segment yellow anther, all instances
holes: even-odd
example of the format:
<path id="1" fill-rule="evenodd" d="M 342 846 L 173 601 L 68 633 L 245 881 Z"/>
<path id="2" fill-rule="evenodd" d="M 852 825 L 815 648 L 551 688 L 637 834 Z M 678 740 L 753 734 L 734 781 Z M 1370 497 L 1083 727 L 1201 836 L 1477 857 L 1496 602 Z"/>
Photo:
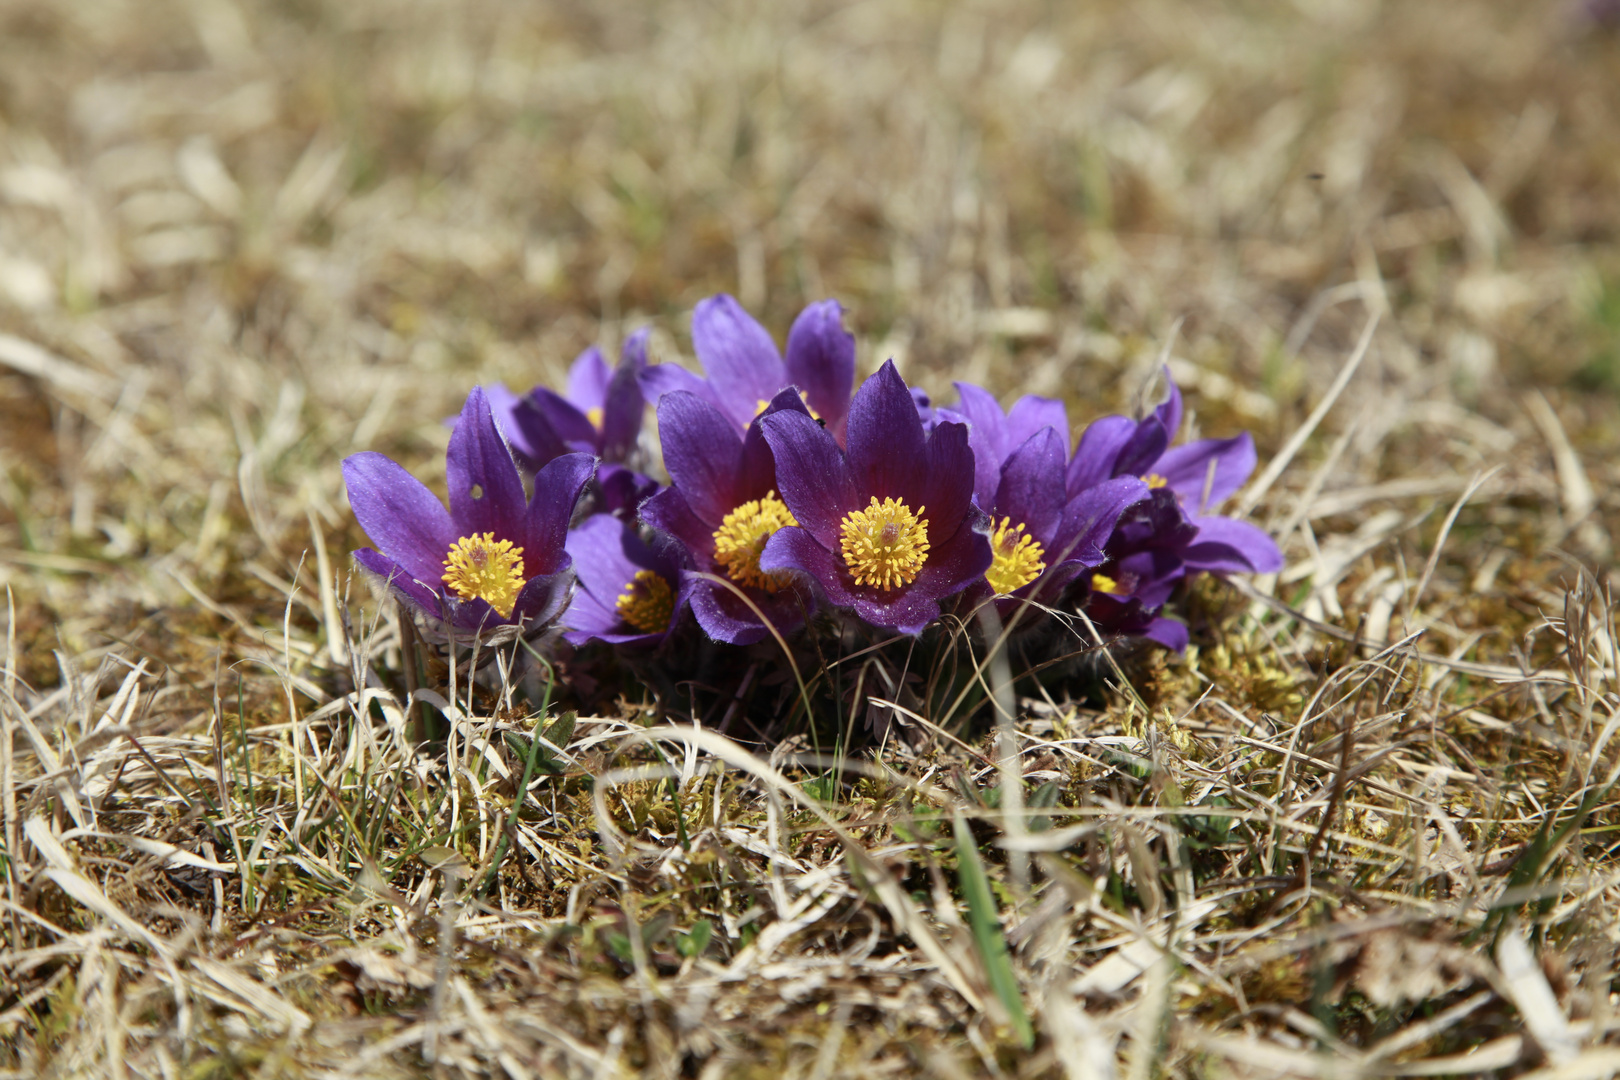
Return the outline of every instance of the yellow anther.
<path id="1" fill-rule="evenodd" d="M 889 590 L 909 584 L 915 579 L 926 561 L 929 548 L 925 507 L 919 507 L 915 514 L 901 501 L 887 497 L 881 504 L 874 495 L 867 509 L 852 511 L 841 521 L 841 553 L 857 584 Z"/>
<path id="2" fill-rule="evenodd" d="M 518 595 L 527 579 L 524 575 L 523 549 L 506 540 L 497 541 L 492 533 L 459 538 L 448 551 L 442 581 L 462 599 L 482 598 L 504 618 L 510 616 Z"/>
<path id="3" fill-rule="evenodd" d="M 760 556 L 769 537 L 780 528 L 799 524 L 773 489 L 760 499 L 742 503 L 723 517 L 722 526 L 713 533 L 715 561 L 722 565 L 730 578 L 740 584 L 755 586 L 773 594 L 788 583 L 788 576 L 761 571 L 759 564 Z"/>
<path id="4" fill-rule="evenodd" d="M 1113 595 L 1121 595 L 1122 591 L 1118 583 L 1112 577 L 1096 572 L 1091 578 L 1091 587 L 1093 591 Z"/>
<path id="5" fill-rule="evenodd" d="M 1168 483 L 1167 479 L 1162 475 L 1155 473 L 1150 473 L 1140 477 L 1151 491 L 1166 487 Z"/>
<path id="6" fill-rule="evenodd" d="M 604 412 L 601 407 L 594 407 L 586 410 L 585 415 L 592 427 L 599 431 L 603 428 Z"/>
<path id="7" fill-rule="evenodd" d="M 1031 536 L 1025 535 L 1023 523 L 1014 524 L 1005 516 L 997 525 L 991 537 L 993 563 L 984 576 L 998 595 L 1007 595 L 1035 580 L 1047 568 L 1043 560 L 1044 548 Z"/>
<path id="8" fill-rule="evenodd" d="M 616 601 L 616 611 L 630 626 L 645 633 L 656 633 L 667 629 L 673 612 L 674 596 L 669 581 L 652 570 L 639 570 Z"/>
<path id="9" fill-rule="evenodd" d="M 765 399 L 756 399 L 756 404 L 755 417 L 758 417 L 768 406 L 771 403 Z M 819 421 L 821 418 L 814 409 L 809 407 L 806 401 L 806 408 L 811 418 Z M 801 401 L 805 400 L 802 390 L 799 394 Z"/>

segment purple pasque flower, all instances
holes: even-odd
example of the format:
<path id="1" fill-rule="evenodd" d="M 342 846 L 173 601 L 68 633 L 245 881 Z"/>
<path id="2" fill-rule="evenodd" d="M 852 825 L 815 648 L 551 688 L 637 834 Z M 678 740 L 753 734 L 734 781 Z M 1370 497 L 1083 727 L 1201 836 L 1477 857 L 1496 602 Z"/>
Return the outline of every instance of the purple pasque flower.
<path id="1" fill-rule="evenodd" d="M 989 519 L 973 500 L 974 462 L 965 425 L 944 421 L 926 433 L 912 396 L 890 360 L 857 391 L 849 412 L 846 453 L 810 416 L 786 408 L 761 419 L 761 429 L 775 457 L 777 489 L 797 524 L 777 530 L 766 545 L 759 564 L 765 571 L 800 571 L 818 582 L 833 603 L 854 609 L 867 623 L 905 633 L 919 633 L 940 614 L 939 601 L 968 587 L 990 568 Z"/>
<path id="2" fill-rule="evenodd" d="M 587 454 L 566 454 L 549 461 L 535 477 L 533 498 L 525 498 L 524 484 L 482 389 L 472 389 L 452 433 L 447 454 L 448 512 L 438 498 L 401 466 L 379 452 L 353 454 L 342 463 L 346 487 L 357 520 L 377 547 L 353 552 L 362 567 L 384 579 L 395 596 L 453 630 L 472 634 L 510 625 L 526 636 L 550 624 L 567 604 L 573 580 L 564 539 L 576 501 L 594 471 L 595 461 Z"/>
<path id="3" fill-rule="evenodd" d="M 841 324 L 841 307 L 834 299 L 811 304 L 802 311 L 789 331 L 785 362 L 768 332 L 732 297 L 722 293 L 699 302 L 693 311 L 692 336 L 694 350 L 706 376 L 701 378 L 674 364 L 655 364 L 642 371 L 641 384 L 647 398 L 656 404 L 665 393 L 683 390 L 710 402 L 728 417 L 738 432 L 745 430 L 783 388 L 797 387 L 811 415 L 823 422 L 839 444 L 843 445 L 855 368 L 854 338 Z"/>
<path id="4" fill-rule="evenodd" d="M 986 390 L 969 383 L 957 382 L 960 404 L 956 410 L 939 409 L 940 418 L 966 423 L 975 461 L 975 496 L 980 506 L 990 508 L 993 562 L 986 574 L 984 590 L 995 595 L 1030 599 L 1059 590 L 1084 569 L 1105 561 L 1102 549 L 1122 511 L 1148 494 L 1145 482 L 1133 477 L 1113 478 L 1066 499 L 1064 486 L 1067 415 L 1061 401 L 1025 395 L 1006 413 Z"/>
<path id="5" fill-rule="evenodd" d="M 766 620 L 781 633 L 799 627 L 813 603 L 812 593 L 791 574 L 769 572 L 761 568 L 761 552 L 777 529 L 798 524 L 777 491 L 775 460 L 760 428 L 763 419 L 784 411 L 793 412 L 815 427 L 795 389 L 780 390 L 759 417 L 740 436 L 731 419 L 708 401 L 684 390 L 665 393 L 656 409 L 664 461 L 672 482 L 641 506 L 642 520 L 677 540 L 684 547 L 696 572 L 726 579 L 747 597 L 747 602 L 728 586 L 688 573 L 682 589 L 700 625 L 712 639 L 733 644 L 751 644 L 767 636 Z"/>
<path id="6" fill-rule="evenodd" d="M 572 559 L 579 586 L 562 620 L 565 638 L 577 646 L 594 639 L 617 645 L 657 645 L 675 625 L 685 600 L 679 592 L 680 567 L 676 560 L 652 548 L 639 536 L 635 527 L 606 512 L 589 516 L 568 533 L 566 547 Z"/>
<path id="7" fill-rule="evenodd" d="M 1190 514 L 1200 515 L 1220 504 L 1245 484 L 1257 462 L 1252 436 L 1245 432 L 1228 439 L 1204 439 L 1172 448 L 1170 444 L 1182 422 L 1182 398 L 1166 366 L 1165 375 L 1169 388 L 1168 399 L 1140 421 L 1117 415 L 1103 417 L 1089 425 L 1079 440 L 1067 471 L 1066 486 L 1071 496 L 1107 479 L 1128 475 L 1141 477 L 1153 489 L 1168 488 Z"/>
<path id="8" fill-rule="evenodd" d="M 531 471 L 566 452 L 592 453 L 606 463 L 621 464 L 631 460 L 641 429 L 645 402 L 638 379 L 646 364 L 647 329 L 632 334 L 624 343 L 619 364 L 611 370 L 598 348 L 591 346 L 571 364 L 565 396 L 539 385 L 520 398 L 498 383 L 485 389 L 490 405 L 521 463 Z"/>
<path id="9" fill-rule="evenodd" d="M 1123 513 L 1105 547 L 1107 561 L 1084 579 L 1086 614 L 1106 631 L 1148 637 L 1180 651 L 1187 642 L 1186 626 L 1158 613 L 1180 580 L 1200 572 L 1274 572 L 1284 563 L 1275 542 L 1262 530 L 1249 523 L 1205 513 L 1240 489 L 1257 463 L 1253 440 L 1246 432 L 1229 439 L 1205 439 L 1173 448 L 1169 444 L 1182 420 L 1182 400 L 1172 380 L 1167 400 L 1139 422 L 1120 416 L 1105 417 L 1090 425 L 1079 441 L 1065 476 L 1071 496 L 1123 476 L 1139 476 L 1150 489 L 1149 497 Z"/>

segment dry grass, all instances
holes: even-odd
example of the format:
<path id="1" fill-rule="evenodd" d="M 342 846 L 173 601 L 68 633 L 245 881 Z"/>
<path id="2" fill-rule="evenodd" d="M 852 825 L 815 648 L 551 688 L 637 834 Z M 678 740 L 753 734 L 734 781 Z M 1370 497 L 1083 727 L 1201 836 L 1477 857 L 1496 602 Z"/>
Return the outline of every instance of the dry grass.
<path id="1" fill-rule="evenodd" d="M 1250 4 L 582 4 L 11 0 L 0 11 L 0 576 L 7 598 L 0 741 L 4 834 L 0 1064 L 8 1076 L 714 1076 L 1611 1075 L 1620 1068 L 1615 1001 L 1620 662 L 1608 577 L 1620 356 L 1620 122 L 1610 107 L 1620 45 L 1551 4 Z M 886 356 L 942 397 L 953 377 L 1066 398 L 1078 420 L 1127 404 L 1164 347 L 1206 433 L 1249 427 L 1288 463 L 1248 497 L 1290 556 L 1278 580 L 1203 586 L 1186 600 L 1201 644 L 1182 658 L 1125 650 L 1088 679 L 1023 680 L 1002 742 L 937 711 L 912 721 L 917 740 L 827 765 L 801 740 L 758 755 L 686 721 L 692 699 L 653 701 L 628 684 L 553 689 L 587 714 L 539 753 L 527 736 L 549 699 L 428 682 L 451 725 L 443 747 L 416 745 L 398 621 L 351 575 L 341 456 L 380 448 L 431 474 L 450 414 L 473 381 L 555 382 L 578 349 L 651 321 L 665 359 L 685 348 L 682 313 L 713 291 L 733 290 L 779 334 L 808 299 L 845 300 L 866 371 Z"/>

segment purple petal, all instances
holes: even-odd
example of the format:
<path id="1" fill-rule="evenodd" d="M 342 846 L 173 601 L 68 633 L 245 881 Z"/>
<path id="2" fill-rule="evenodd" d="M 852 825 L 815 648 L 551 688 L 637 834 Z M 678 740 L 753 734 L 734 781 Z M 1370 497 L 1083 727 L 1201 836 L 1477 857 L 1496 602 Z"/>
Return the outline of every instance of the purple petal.
<path id="1" fill-rule="evenodd" d="M 1133 553 L 1117 560 L 1109 571 L 1122 585 L 1129 583 L 1129 594 L 1140 601 L 1145 608 L 1157 608 L 1166 602 L 1176 586 L 1186 576 L 1187 570 L 1179 551 L 1168 549 L 1149 549 Z"/>
<path id="2" fill-rule="evenodd" d="M 1061 401 L 1027 394 L 1016 401 L 1008 413 L 1006 422 L 1007 444 L 1009 451 L 1023 444 L 1032 435 L 1044 428 L 1051 427 L 1058 435 L 1066 452 L 1069 435 L 1069 426 L 1065 407 Z"/>
<path id="3" fill-rule="evenodd" d="M 660 489 L 660 485 L 650 477 L 617 464 L 604 463 L 598 465 L 597 480 L 600 491 L 600 505 L 603 510 L 633 520 L 640 505 Z"/>
<path id="4" fill-rule="evenodd" d="M 944 543 L 932 544 L 926 562 L 908 589 L 926 594 L 936 600 L 954 594 L 983 577 L 993 562 L 993 553 L 989 542 L 990 518 L 975 508 L 961 527 Z"/>
<path id="5" fill-rule="evenodd" d="M 673 582 L 675 570 L 666 559 L 659 558 L 636 534 L 634 529 L 608 514 L 596 514 L 587 518 L 567 534 L 566 549 L 574 561 L 574 570 L 582 588 L 605 603 L 615 603 L 641 569 L 653 569 Z"/>
<path id="6" fill-rule="evenodd" d="M 1136 477 L 1121 477 L 1089 488 L 1073 498 L 1064 507 L 1061 523 L 1048 550 L 1047 561 L 1050 566 L 1073 562 L 1085 566 L 1097 566 L 1106 560 L 1104 549 L 1120 518 L 1126 510 L 1147 498 L 1149 492 L 1145 483 Z"/>
<path id="7" fill-rule="evenodd" d="M 518 623 L 527 634 L 554 623 L 567 607 L 572 594 L 574 578 L 568 567 L 569 560 L 565 553 L 562 559 L 563 566 L 558 572 L 531 577 L 518 594 L 510 621 Z"/>
<path id="8" fill-rule="evenodd" d="M 1121 451 L 1136 433 L 1139 424 L 1129 418 L 1117 414 L 1100 418 L 1089 425 L 1082 434 L 1069 464 L 1066 479 L 1067 494 L 1072 497 L 1087 489 L 1115 476 L 1115 464 Z"/>
<path id="9" fill-rule="evenodd" d="M 515 540 L 524 535 L 525 495 L 522 480 L 502 435 L 495 424 L 482 388 L 475 387 L 470 393 L 450 439 L 447 455 L 447 472 L 451 517 L 459 537 L 480 533 L 493 533 L 497 539 Z"/>
<path id="10" fill-rule="evenodd" d="M 848 471 L 863 500 L 868 497 L 901 499 L 916 509 L 926 477 L 925 435 L 910 393 L 891 361 L 887 362 L 857 390 L 851 408 L 847 439 Z M 971 493 L 972 461 L 966 443 L 966 430 L 961 431 L 961 446 L 968 467 L 966 485 Z"/>
<path id="11" fill-rule="evenodd" d="M 913 509 L 925 506 L 931 543 L 939 544 L 954 536 L 973 505 L 975 459 L 968 445 L 967 429 L 958 423 L 940 423 L 928 435 L 919 485 L 915 490 Z"/>
<path id="12" fill-rule="evenodd" d="M 987 391 L 973 384 L 959 381 L 955 384 L 960 398 L 959 410 L 938 409 L 935 416 L 940 420 L 965 422 L 968 427 L 969 443 L 975 457 L 975 492 L 982 506 L 989 507 L 994 503 L 1003 463 L 1015 445 L 1009 445 L 1006 418 L 994 397 Z"/>
<path id="13" fill-rule="evenodd" d="M 566 397 L 571 404 L 582 413 L 590 409 L 603 407 L 611 372 L 599 348 L 592 346 L 581 353 L 572 364 L 568 375 Z"/>
<path id="14" fill-rule="evenodd" d="M 931 399 L 927 392 L 920 388 L 912 387 L 910 391 L 919 419 L 926 430 L 930 430 L 936 422 L 935 410 L 931 403 Z"/>
<path id="15" fill-rule="evenodd" d="M 1198 528 L 1188 520 L 1173 492 L 1166 487 L 1148 491 L 1147 497 L 1131 505 L 1119 518 L 1105 548 L 1111 557 L 1120 557 L 1136 551 L 1152 548 L 1179 552 L 1194 540 Z"/>
<path id="16" fill-rule="evenodd" d="M 454 524 L 442 503 L 424 485 L 401 466 L 380 453 L 366 452 L 347 457 L 341 470 L 356 519 L 377 548 L 411 575 L 433 582 L 440 580 L 448 551 L 459 537 Z"/>
<path id="17" fill-rule="evenodd" d="M 658 428 L 665 466 L 675 487 L 681 491 L 697 516 L 715 528 L 736 504 L 734 477 L 743 445 L 738 430 L 718 408 L 684 391 L 664 395 L 658 406 Z"/>
<path id="18" fill-rule="evenodd" d="M 845 458 L 830 435 L 805 413 L 784 410 L 762 418 L 761 428 L 775 458 L 777 490 L 798 523 L 810 532 L 818 542 L 830 548 L 838 546 L 840 523 L 847 514 L 862 505 Z M 911 422 L 917 423 L 913 412 Z"/>
<path id="19" fill-rule="evenodd" d="M 1044 427 L 1027 439 L 1007 460 L 1001 470 L 1000 481 L 993 501 L 988 504 L 995 519 L 1006 518 L 1024 525 L 1031 536 L 1045 548 L 1049 548 L 1064 511 L 1064 442 L 1052 427 Z"/>
<path id="20" fill-rule="evenodd" d="M 757 589 L 743 590 L 759 609 L 758 614 L 729 588 L 711 581 L 695 578 L 690 580 L 689 604 L 700 626 L 711 639 L 734 645 L 748 645 L 764 639 L 769 633 L 760 618 L 761 613 L 778 632 L 785 635 L 801 627 L 812 605 L 806 588 L 787 588 L 771 595 Z"/>
<path id="21" fill-rule="evenodd" d="M 518 397 L 502 384 L 496 383 L 484 386 L 486 398 L 496 422 L 508 439 L 511 448 L 521 467 L 531 472 L 567 449 L 545 418 L 529 404 L 527 397 Z M 452 427 L 460 417 L 448 421 Z"/>
<path id="22" fill-rule="evenodd" d="M 768 542 L 761 556 L 760 564 L 763 569 L 801 571 L 822 586 L 830 602 L 837 606 L 852 608 L 866 621 L 880 627 L 896 629 L 903 633 L 918 633 L 939 616 L 938 602 L 925 591 L 910 587 L 886 592 L 854 585 L 840 559 L 821 545 L 805 529 L 788 527 L 777 531 Z"/>
<path id="23" fill-rule="evenodd" d="M 1177 652 L 1184 652 L 1188 643 L 1188 631 L 1185 624 L 1170 618 L 1161 616 L 1153 618 L 1146 628 L 1139 634 Z"/>
<path id="24" fill-rule="evenodd" d="M 1181 394 L 1168 365 L 1161 369 L 1168 389 L 1166 400 L 1154 410 L 1152 417 L 1158 421 L 1165 431 L 1168 439 L 1174 440 L 1179 432 L 1183 415 L 1183 406 Z"/>
<path id="25" fill-rule="evenodd" d="M 581 492 L 595 473 L 595 459 L 587 454 L 566 454 L 551 461 L 537 473 L 534 483 L 534 495 L 527 508 L 521 542 L 525 572 L 531 575 L 555 574 L 567 565 L 565 546 L 568 525 Z"/>
<path id="26" fill-rule="evenodd" d="M 769 334 L 729 295 L 721 294 L 700 302 L 694 309 L 692 331 L 694 349 L 718 397 L 723 411 L 734 420 L 739 428 L 746 427 L 759 410 L 759 402 L 768 401 L 788 382 L 785 367 Z"/>
<path id="27" fill-rule="evenodd" d="M 1154 468 L 1193 512 L 1200 512 L 1217 506 L 1241 488 L 1255 467 L 1257 459 L 1252 437 L 1246 432 L 1229 439 L 1205 439 L 1167 450 Z"/>
<path id="28" fill-rule="evenodd" d="M 635 449 L 642 425 L 645 403 L 639 380 L 644 363 L 647 330 L 640 330 L 626 342 L 620 362 L 614 370 L 605 391 L 600 439 L 601 453 L 605 460 L 624 463 Z"/>
<path id="29" fill-rule="evenodd" d="M 760 498 L 777 488 L 775 460 L 769 445 L 765 440 L 761 423 L 764 417 L 784 411 L 792 411 L 808 416 L 806 406 L 795 390 L 790 387 L 779 392 L 744 433 L 741 457 L 736 464 L 732 490 L 733 504 Z"/>
<path id="30" fill-rule="evenodd" d="M 714 389 L 707 381 L 674 363 L 661 363 L 645 367 L 639 374 L 638 381 L 646 401 L 656 406 L 664 395 L 675 392 L 686 391 L 720 408 L 720 403 Z"/>
<path id="31" fill-rule="evenodd" d="M 1275 541 L 1264 531 L 1249 523 L 1229 518 L 1214 516 L 1195 518 L 1194 523 L 1198 528 L 1197 536 L 1182 554 L 1189 569 L 1216 572 L 1247 572 L 1270 573 L 1282 569 L 1284 561 Z"/>
<path id="32" fill-rule="evenodd" d="M 1120 451 L 1114 463 L 1114 476 L 1147 476 L 1155 471 L 1158 462 L 1168 446 L 1170 435 L 1155 416 L 1140 422 Z"/>
<path id="33" fill-rule="evenodd" d="M 663 489 L 643 503 L 640 509 L 640 516 L 642 521 L 677 541 L 696 566 L 707 571 L 714 570 L 713 551 L 715 526 L 700 521 L 679 489 L 671 487 Z"/>
<path id="34" fill-rule="evenodd" d="M 596 453 L 601 435 L 586 414 L 567 399 L 544 387 L 536 387 L 529 393 L 526 404 L 539 415 L 570 451 Z"/>
<path id="35" fill-rule="evenodd" d="M 799 387 L 809 408 L 826 422 L 827 429 L 840 445 L 844 445 L 855 370 L 855 339 L 841 324 L 841 306 L 833 299 L 807 306 L 794 322 L 787 340 L 785 369 L 788 381 Z"/>
<path id="36" fill-rule="evenodd" d="M 360 549 L 353 553 L 355 560 L 366 570 L 382 579 L 386 586 L 402 600 L 410 603 L 427 614 L 437 617 L 441 614 L 443 606 L 438 591 L 442 577 L 437 575 L 427 582 L 408 571 L 393 560 L 372 549 Z"/>

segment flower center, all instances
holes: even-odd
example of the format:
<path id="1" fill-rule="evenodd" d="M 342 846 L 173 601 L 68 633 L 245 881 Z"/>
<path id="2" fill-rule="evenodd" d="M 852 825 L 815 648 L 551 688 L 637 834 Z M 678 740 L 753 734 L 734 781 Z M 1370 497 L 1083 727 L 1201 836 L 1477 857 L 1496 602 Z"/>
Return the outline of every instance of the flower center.
<path id="1" fill-rule="evenodd" d="M 1025 535 L 1023 523 L 1013 524 L 1009 518 L 1003 517 L 990 537 L 994 561 L 984 576 L 998 595 L 1006 595 L 1035 580 L 1047 566 L 1042 559 L 1044 548 L 1031 536 Z"/>
<path id="2" fill-rule="evenodd" d="M 504 618 L 510 617 L 518 594 L 527 580 L 524 575 L 523 549 L 506 540 L 497 541 L 492 532 L 459 538 L 449 549 L 444 565 L 443 582 L 462 599 L 484 599 Z"/>
<path id="3" fill-rule="evenodd" d="M 602 429 L 604 417 L 604 410 L 600 407 L 593 407 L 585 411 L 585 416 L 592 427 L 599 431 Z"/>
<path id="4" fill-rule="evenodd" d="M 773 489 L 760 499 L 742 503 L 725 515 L 720 528 L 713 533 L 715 561 L 722 565 L 731 579 L 741 584 L 755 586 L 773 594 L 788 583 L 788 576 L 763 572 L 759 566 L 760 555 L 770 536 L 780 528 L 799 524 Z"/>
<path id="5" fill-rule="evenodd" d="M 1128 595 L 1130 589 L 1112 577 L 1099 573 L 1094 573 L 1090 583 L 1092 591 L 1119 596 Z"/>
<path id="6" fill-rule="evenodd" d="M 1168 483 L 1168 479 L 1158 473 L 1150 473 L 1140 477 L 1146 484 L 1149 490 L 1155 490 L 1166 487 Z"/>
<path id="7" fill-rule="evenodd" d="M 756 419 L 769 406 L 770 402 L 765 399 L 756 399 L 756 409 L 755 414 Z M 814 409 L 809 407 L 803 392 L 799 391 L 800 400 L 805 402 L 807 410 L 812 419 L 819 421 L 822 419 Z"/>
<path id="8" fill-rule="evenodd" d="M 636 573 L 616 602 L 616 609 L 621 618 L 632 627 L 645 633 L 656 633 L 667 629 L 673 612 L 674 598 L 670 584 L 666 579 L 652 570 L 642 569 Z"/>
<path id="9" fill-rule="evenodd" d="M 888 590 L 909 584 L 915 579 L 926 560 L 929 548 L 926 519 L 921 516 L 927 509 L 922 507 L 914 514 L 904 502 L 891 498 L 885 498 L 881 504 L 874 495 L 866 509 L 851 511 L 840 524 L 842 555 L 857 584 Z"/>

